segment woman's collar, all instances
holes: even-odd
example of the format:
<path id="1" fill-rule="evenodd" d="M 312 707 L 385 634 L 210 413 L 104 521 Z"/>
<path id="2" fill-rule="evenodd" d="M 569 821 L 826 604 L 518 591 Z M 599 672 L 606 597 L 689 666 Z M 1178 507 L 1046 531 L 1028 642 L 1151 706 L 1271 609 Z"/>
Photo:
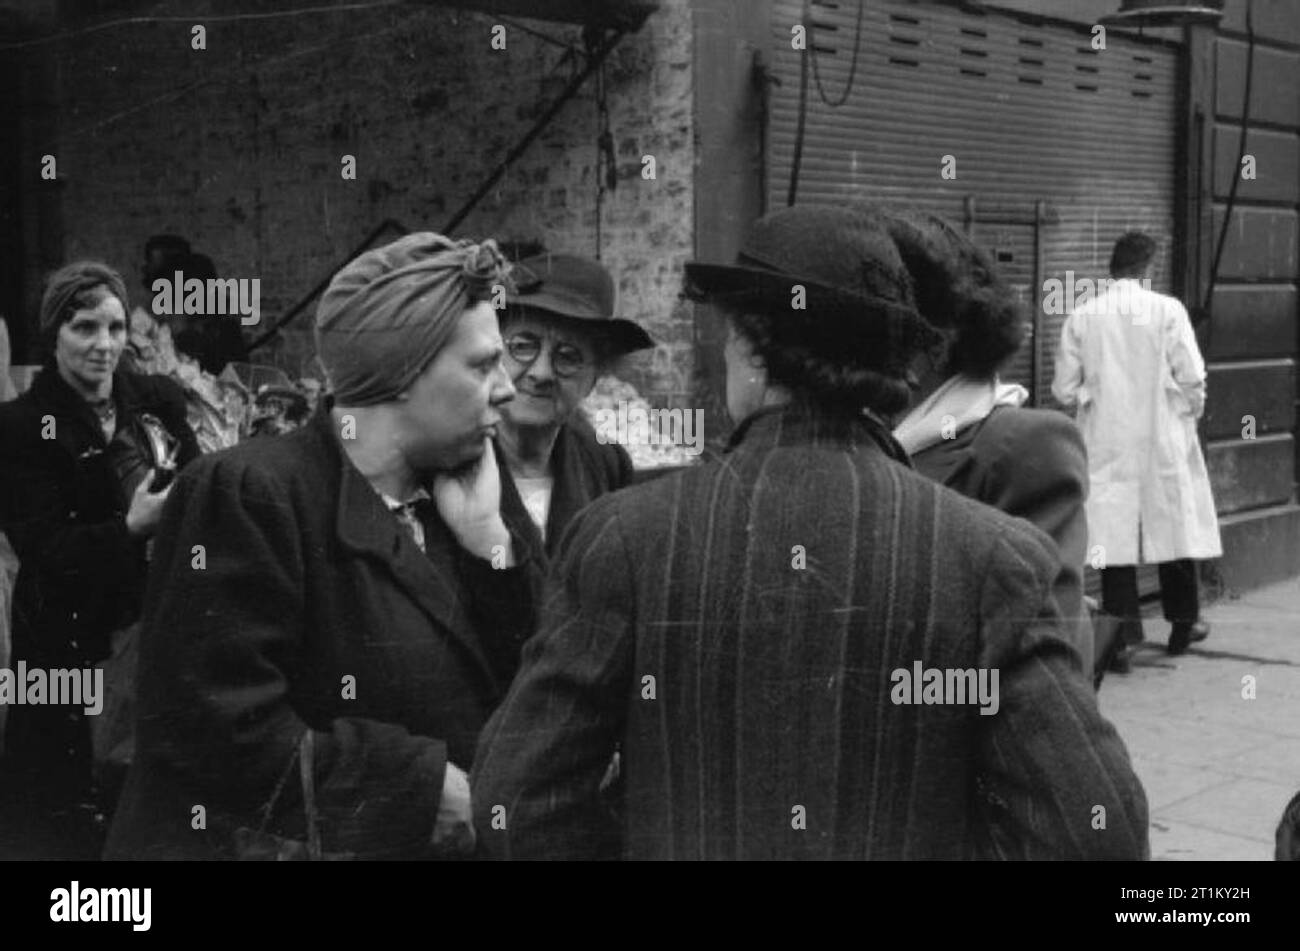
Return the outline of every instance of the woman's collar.
<path id="1" fill-rule="evenodd" d="M 725 452 L 731 452 L 744 441 L 762 438 L 776 445 L 820 444 L 830 446 L 853 447 L 866 444 L 875 445 L 892 459 L 910 468 L 910 460 L 884 423 L 876 415 L 857 411 L 828 409 L 803 399 L 797 398 L 789 403 L 762 407 L 743 419 L 731 434 Z"/>

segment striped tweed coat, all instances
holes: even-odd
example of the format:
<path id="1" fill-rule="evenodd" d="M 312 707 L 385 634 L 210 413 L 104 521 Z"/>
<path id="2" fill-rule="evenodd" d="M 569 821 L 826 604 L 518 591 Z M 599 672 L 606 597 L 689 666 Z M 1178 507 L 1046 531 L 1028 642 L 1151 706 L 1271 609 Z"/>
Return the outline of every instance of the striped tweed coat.
<path id="1" fill-rule="evenodd" d="M 1050 593 L 1060 564 L 1054 545 L 1039 529 L 934 484 L 881 451 L 887 440 L 863 421 L 829 419 L 794 407 L 759 412 L 744 422 L 722 460 L 601 498 L 577 517 L 562 540 L 540 631 L 525 648 L 523 668 L 481 736 L 471 779 L 478 830 L 485 850 L 499 857 L 682 859 L 775 859 L 1144 858 L 1148 853 L 1146 799 L 1117 733 L 1101 716 Z M 924 703 L 894 672 L 914 673 L 919 669 L 981 669 L 998 674 L 997 705 Z M 625 783 L 622 828 L 613 828 L 596 792 L 613 747 L 621 740 Z"/>

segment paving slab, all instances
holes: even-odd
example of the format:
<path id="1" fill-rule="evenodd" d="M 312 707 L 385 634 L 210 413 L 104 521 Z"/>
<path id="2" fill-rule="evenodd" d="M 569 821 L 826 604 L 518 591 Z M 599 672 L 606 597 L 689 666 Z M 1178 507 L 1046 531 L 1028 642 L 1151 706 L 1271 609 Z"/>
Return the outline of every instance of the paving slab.
<path id="1" fill-rule="evenodd" d="M 1099 706 L 1124 740 L 1148 795 L 1152 857 L 1161 860 L 1271 860 L 1275 831 L 1284 806 L 1300 787 L 1300 578 L 1207 606 L 1203 616 L 1211 625 L 1211 637 L 1179 657 L 1170 657 L 1164 649 L 1169 626 L 1155 612 L 1144 620 L 1148 641 L 1137 649 L 1130 675 L 1107 674 L 1099 694 Z"/>
<path id="2" fill-rule="evenodd" d="M 1152 822 L 1150 835 L 1152 858 L 1158 861 L 1266 861 L 1273 859 L 1273 848 L 1259 842 L 1202 828 L 1188 823 L 1168 820 L 1157 820 Z"/>

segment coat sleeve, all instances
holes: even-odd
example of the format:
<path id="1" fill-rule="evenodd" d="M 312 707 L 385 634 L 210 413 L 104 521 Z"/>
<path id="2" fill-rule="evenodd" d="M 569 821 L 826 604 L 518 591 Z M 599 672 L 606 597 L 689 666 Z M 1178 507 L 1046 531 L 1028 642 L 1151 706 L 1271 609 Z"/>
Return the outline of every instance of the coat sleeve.
<path id="1" fill-rule="evenodd" d="M 1083 388 L 1084 374 L 1082 362 L 1080 332 L 1078 317 L 1072 313 L 1063 325 L 1056 355 L 1054 377 L 1051 388 L 1052 394 L 1058 402 L 1067 407 L 1073 406 L 1080 401 L 1080 392 Z"/>
<path id="2" fill-rule="evenodd" d="M 1203 415 L 1206 396 L 1206 370 L 1187 311 L 1179 301 L 1170 298 L 1165 324 L 1166 344 L 1170 374 L 1187 399 L 1194 418 L 1198 419 Z"/>
<path id="3" fill-rule="evenodd" d="M 632 484 L 635 473 L 634 465 L 628 452 L 622 445 L 612 444 L 613 456 L 611 467 L 611 491 L 627 487 Z"/>
<path id="4" fill-rule="evenodd" d="M 1117 732 L 1100 714 L 1091 684 L 1083 677 L 1076 658 L 1060 634 L 1061 619 L 1049 592 L 1056 561 L 1042 537 L 1027 526 L 1014 526 L 996 545 L 981 593 L 981 666 L 998 672 L 998 710 L 990 716 L 975 715 L 980 727 L 978 800 L 988 856 L 1003 859 L 1144 859 L 1149 857 L 1147 800 Z"/>
<path id="5" fill-rule="evenodd" d="M 1003 420 L 1011 424 L 1000 428 L 1004 435 L 995 448 L 979 500 L 998 509 L 1031 522 L 1054 540 L 1060 553 L 1061 567 L 1052 590 L 1064 619 L 1066 637 L 1079 652 L 1085 674 L 1091 678 L 1093 662 L 1093 626 L 1083 601 L 1083 569 L 1087 556 L 1088 527 L 1085 506 L 1089 484 L 1086 449 L 1077 427 L 1064 414 L 1047 410 L 1024 412 L 1005 411 L 993 414 L 985 430 Z"/>
<path id="6" fill-rule="evenodd" d="M 515 564 L 507 568 L 495 568 L 490 560 L 481 558 L 459 547 L 457 551 L 457 574 L 467 594 L 467 605 L 476 629 L 482 633 L 483 646 L 503 684 L 510 683 L 518 669 L 521 647 L 535 631 L 538 605 L 541 600 L 545 574 L 540 558 L 517 529 L 510 525 L 511 542 L 517 559 Z"/>
<path id="7" fill-rule="evenodd" d="M 599 493 L 619 490 L 632 484 L 635 473 L 634 465 L 628 452 L 623 446 L 615 442 L 601 443 L 591 425 L 583 419 L 577 419 L 568 424 L 568 435 L 571 440 L 572 454 L 568 456 L 572 463 L 599 475 Z"/>
<path id="8" fill-rule="evenodd" d="M 361 717 L 345 717 L 307 724 L 298 712 L 314 659 L 305 650 L 306 619 L 303 536 L 288 487 L 243 459 L 219 454 L 202 459 L 180 476 L 167 503 L 158 535 L 140 635 L 138 755 L 207 807 L 208 815 L 232 817 L 237 824 L 253 825 L 293 758 L 296 745 L 306 729 L 314 729 L 316 793 L 325 850 L 356 851 L 370 857 L 421 854 L 431 838 L 440 800 L 447 748 L 442 740 L 413 735 L 399 725 Z M 298 782 L 285 782 L 270 825 L 300 837 L 304 821 Z"/>
<path id="9" fill-rule="evenodd" d="M 567 529 L 549 583 L 541 630 L 525 647 L 522 667 L 507 696 L 481 735 L 470 780 L 479 840 L 488 857 L 511 859 L 593 859 L 617 855 L 618 832 L 600 798 L 599 787 L 623 730 L 634 649 L 631 613 L 633 566 L 621 534 L 615 508 L 605 498 L 586 510 Z"/>
<path id="10" fill-rule="evenodd" d="M 187 465 L 201 454 L 196 435 L 188 422 L 188 408 L 184 391 L 178 383 L 165 377 L 156 376 L 152 378 L 158 388 L 158 403 L 160 419 L 169 432 L 177 439 L 180 445 L 177 455 L 178 469 Z"/>
<path id="11" fill-rule="evenodd" d="M 44 573 L 79 573 L 84 579 L 117 577 L 104 567 L 131 563 L 137 556 L 136 542 L 127 531 L 125 516 L 120 514 L 89 524 L 76 518 L 71 488 L 66 479 L 59 455 L 63 450 L 54 441 L 41 438 L 41 417 L 15 404 L 0 416 L 0 523 L 20 561 Z"/>

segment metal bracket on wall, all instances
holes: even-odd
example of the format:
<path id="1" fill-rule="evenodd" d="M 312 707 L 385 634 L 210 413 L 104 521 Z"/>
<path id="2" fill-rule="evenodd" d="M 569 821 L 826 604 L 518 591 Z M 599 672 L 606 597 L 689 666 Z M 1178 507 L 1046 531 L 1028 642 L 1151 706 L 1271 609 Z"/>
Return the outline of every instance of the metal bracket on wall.
<path id="1" fill-rule="evenodd" d="M 963 200 L 964 222 L 968 236 L 973 237 L 975 224 L 987 224 L 1055 225 L 1060 223 L 1060 214 L 1051 202 L 1044 200 L 1036 200 L 1032 209 L 1021 212 L 1001 206 L 993 210 L 983 210 L 978 207 L 976 197 L 968 194 Z"/>
<path id="2" fill-rule="evenodd" d="M 518 159 L 528 147 L 553 120 L 565 103 L 572 99 L 585 82 L 601 65 L 626 34 L 620 30 L 600 34 L 589 28 L 583 31 L 587 54 L 583 67 L 569 82 L 563 91 L 497 165 L 465 203 L 452 216 L 444 227 L 442 233 L 450 235 L 497 183 L 512 163 Z"/>
<path id="3" fill-rule="evenodd" d="M 758 179 L 760 216 L 767 213 L 767 201 L 769 169 L 767 160 L 770 134 L 770 113 L 771 89 L 782 85 L 779 75 L 772 69 L 767 57 L 762 49 L 754 49 L 752 56 L 750 81 L 758 102 Z"/>

